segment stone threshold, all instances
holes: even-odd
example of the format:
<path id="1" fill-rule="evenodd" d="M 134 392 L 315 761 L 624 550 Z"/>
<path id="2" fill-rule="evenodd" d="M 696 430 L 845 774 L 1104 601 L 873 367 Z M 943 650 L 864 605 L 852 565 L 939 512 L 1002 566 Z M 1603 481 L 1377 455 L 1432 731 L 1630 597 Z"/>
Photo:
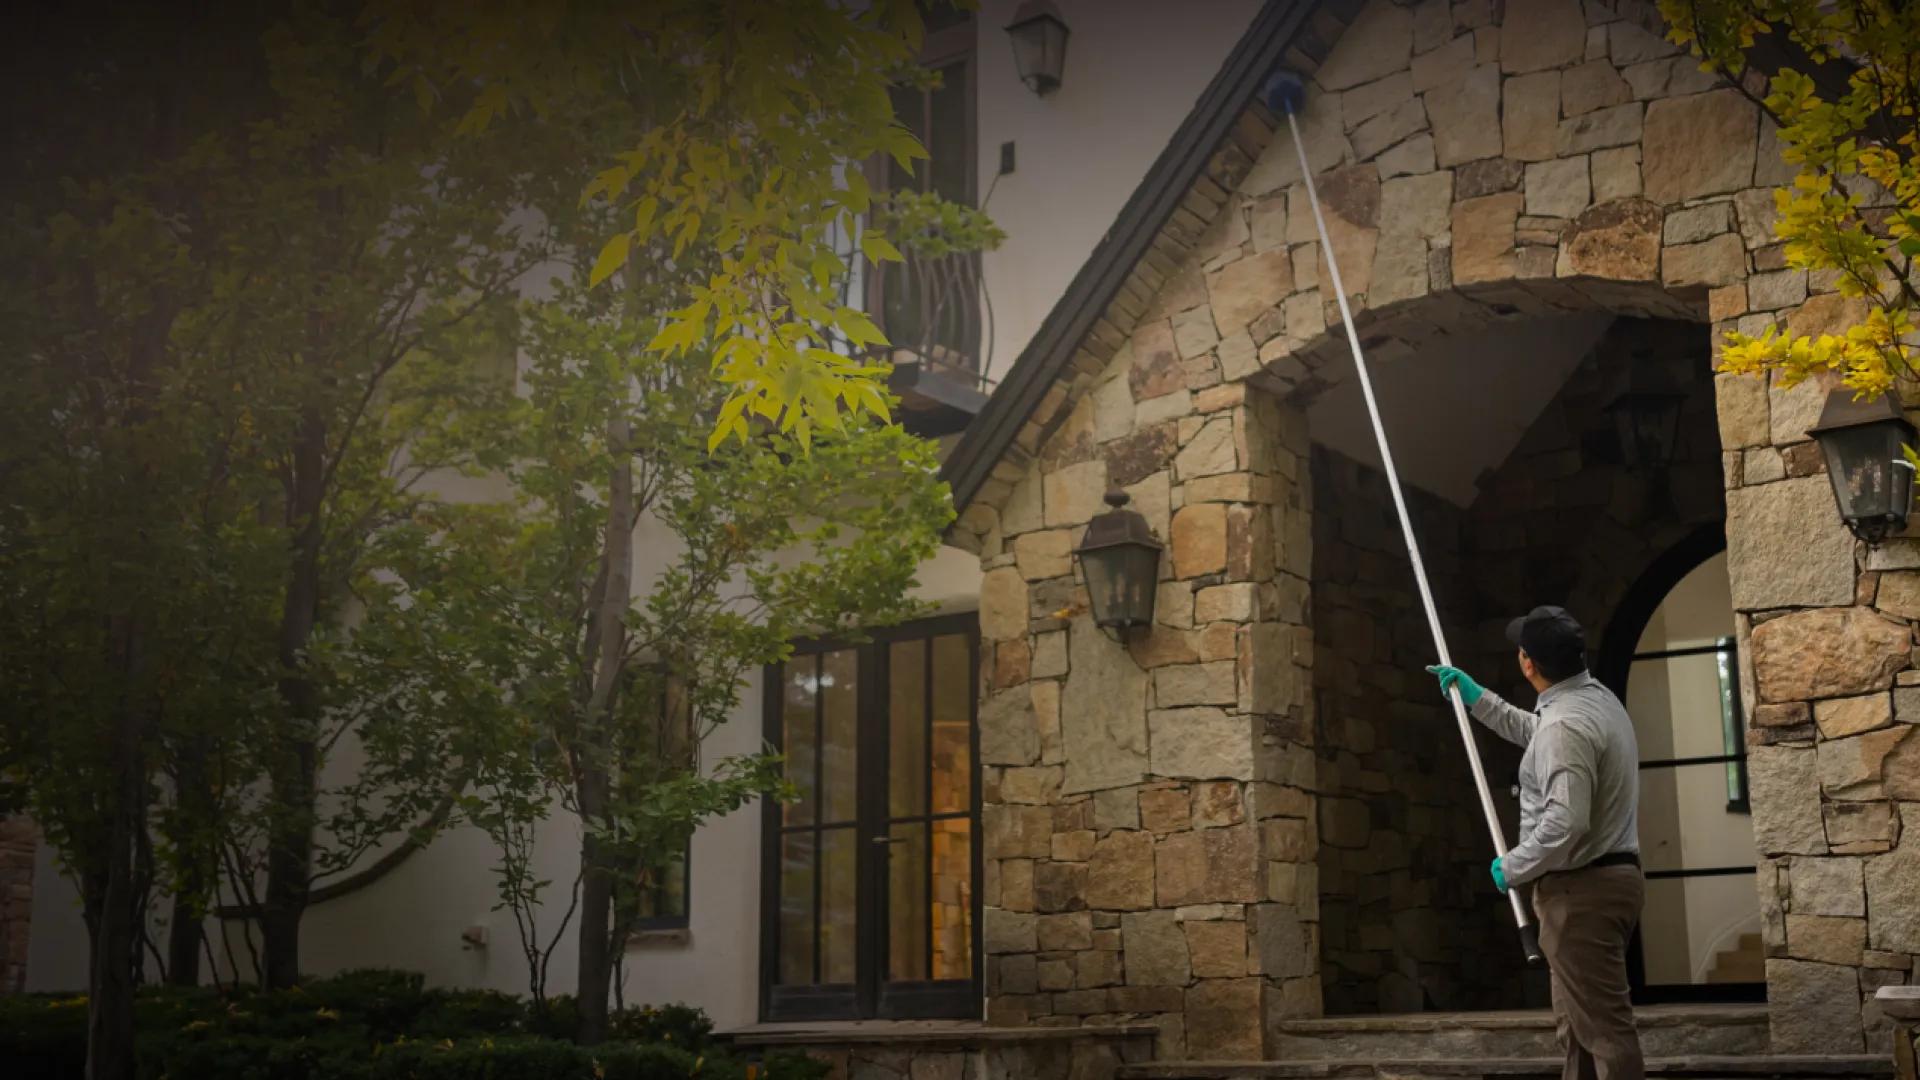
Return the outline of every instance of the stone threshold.
<path id="1" fill-rule="evenodd" d="M 1343 1080 L 1347 1078 L 1482 1077 L 1557 1077 L 1562 1074 L 1563 1058 L 1534 1058 L 1346 1060 L 1266 1062 L 1169 1062 L 1121 1066 L 1117 1080 Z M 1760 1055 L 1702 1056 L 1648 1059 L 1647 1074 L 1689 1080 L 1809 1080 L 1813 1078 L 1877 1078 L 1894 1076 L 1894 1065 L 1889 1056 L 1859 1055 Z"/>
<path id="2" fill-rule="evenodd" d="M 870 1020 L 864 1021 L 765 1023 L 744 1026 L 717 1033 L 719 1037 L 736 1045 L 760 1047 L 803 1046 L 813 1048 L 908 1045 L 916 1049 L 964 1048 L 988 1045 L 1053 1043 L 1154 1036 L 1159 1031 L 1156 1024 L 1019 1027 L 990 1026 L 980 1021 L 904 1021 Z"/>
<path id="3" fill-rule="evenodd" d="M 1279 1021 L 1274 1028 L 1289 1035 L 1350 1035 L 1382 1032 L 1414 1033 L 1462 1030 L 1517 1031 L 1554 1029 L 1554 1020 L 1550 1010 L 1514 1010 L 1510 1011 L 1377 1014 Z M 1766 1023 L 1768 1014 L 1765 1004 L 1724 1004 L 1716 1005 L 1660 1005 L 1635 1009 L 1636 1023 L 1641 1029 L 1676 1026 L 1741 1026 Z"/>

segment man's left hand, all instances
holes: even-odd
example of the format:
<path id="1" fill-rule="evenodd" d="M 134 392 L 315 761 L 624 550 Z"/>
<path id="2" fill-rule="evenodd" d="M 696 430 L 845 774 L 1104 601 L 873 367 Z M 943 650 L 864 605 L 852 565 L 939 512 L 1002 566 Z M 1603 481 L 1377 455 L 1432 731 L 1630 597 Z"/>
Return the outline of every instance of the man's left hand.
<path id="1" fill-rule="evenodd" d="M 1504 874 L 1502 865 L 1503 859 L 1497 858 L 1492 861 L 1491 868 L 1491 875 L 1497 887 L 1502 894 L 1507 894 L 1509 886 Z"/>

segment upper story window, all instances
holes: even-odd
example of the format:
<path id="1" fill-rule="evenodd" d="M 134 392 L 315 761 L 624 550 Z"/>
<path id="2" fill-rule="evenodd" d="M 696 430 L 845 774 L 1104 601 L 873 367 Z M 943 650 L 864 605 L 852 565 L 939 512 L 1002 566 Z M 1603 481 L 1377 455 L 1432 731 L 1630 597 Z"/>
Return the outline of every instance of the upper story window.
<path id="1" fill-rule="evenodd" d="M 958 11 L 943 0 L 925 0 L 920 4 L 927 26 L 920 63 L 939 74 L 939 86 L 928 89 L 897 87 L 891 93 L 896 114 L 927 150 L 931 158 L 916 164 L 912 173 L 888 159 L 887 189 L 935 192 L 952 202 L 974 205 L 975 149 L 974 127 L 976 22 L 972 12 Z"/>
<path id="2" fill-rule="evenodd" d="M 917 251 L 910 236 L 891 236 L 907 259 L 874 267 L 866 283 L 867 304 L 894 346 L 895 388 L 903 400 L 910 429 L 935 436 L 963 428 L 990 388 L 983 377 L 992 346 L 992 325 L 977 251 Z M 977 206 L 976 61 L 977 17 L 942 0 L 919 0 L 926 27 L 920 63 L 938 76 L 933 86 L 897 86 L 890 92 L 895 113 L 930 155 L 908 169 L 889 159 L 874 162 L 868 178 L 888 192 L 931 193 L 963 206 Z M 968 407 L 954 407 L 970 395 L 979 398 Z M 928 380 L 938 380 L 946 389 L 937 389 Z"/>

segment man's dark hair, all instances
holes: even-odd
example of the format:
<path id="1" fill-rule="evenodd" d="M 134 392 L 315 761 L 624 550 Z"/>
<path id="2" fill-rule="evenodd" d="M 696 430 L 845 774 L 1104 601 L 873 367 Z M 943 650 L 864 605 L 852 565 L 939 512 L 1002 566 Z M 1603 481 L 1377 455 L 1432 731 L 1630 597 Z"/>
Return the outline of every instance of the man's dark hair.
<path id="1" fill-rule="evenodd" d="M 1542 676 L 1554 683 L 1576 676 L 1588 669 L 1583 649 L 1542 649 L 1540 654 L 1530 651 L 1526 652 Z"/>
<path id="2" fill-rule="evenodd" d="M 1586 671 L 1586 640 L 1584 630 L 1576 619 L 1562 607 L 1541 606 L 1508 624 L 1507 638 L 1523 650 L 1545 678 L 1556 683 Z"/>

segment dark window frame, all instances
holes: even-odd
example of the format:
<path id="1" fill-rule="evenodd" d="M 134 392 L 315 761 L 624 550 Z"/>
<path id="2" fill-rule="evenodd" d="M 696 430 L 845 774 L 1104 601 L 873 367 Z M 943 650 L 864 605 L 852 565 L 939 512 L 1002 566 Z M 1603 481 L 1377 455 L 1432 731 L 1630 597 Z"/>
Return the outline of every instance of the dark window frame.
<path id="1" fill-rule="evenodd" d="M 654 906 L 655 913 L 636 915 L 628 924 L 628 933 L 639 934 L 689 930 L 692 894 L 692 858 L 693 842 L 690 838 L 678 861 L 680 883 L 678 910 L 661 912 L 657 909 L 672 902 L 673 896 L 664 882 L 657 881 L 640 886 L 635 906 L 642 911 Z M 675 735 L 669 729 L 674 681 L 670 678 L 659 687 L 655 736 L 664 754 L 667 741 Z M 693 719 L 690 714 L 686 717 L 685 750 L 690 756 L 688 768 L 698 767 L 698 740 L 693 729 Z M 629 671 L 623 692 L 631 693 L 641 674 L 661 671 L 658 666 L 644 665 L 638 669 Z"/>
<path id="2" fill-rule="evenodd" d="M 936 314 L 936 329 L 906 323 L 889 327 L 889 289 L 940 297 L 934 308 L 941 311 L 951 302 L 947 290 L 981 286 L 980 252 L 973 252 L 923 264 L 909 254 L 912 270 L 905 264 L 868 265 L 863 280 L 865 310 L 899 347 L 913 346 L 917 331 L 934 334 L 937 343 L 957 350 L 960 366 L 976 365 L 975 377 L 983 372 L 990 358 L 984 354 L 990 344 L 988 315 L 977 309 L 960 316 L 960 324 L 946 324 Z M 965 84 L 959 131 L 950 134 L 962 151 L 963 190 L 945 194 L 966 206 L 977 207 L 980 201 L 979 94 L 979 37 L 982 25 L 976 11 L 960 12 L 960 22 L 927 32 L 914 62 L 933 71 L 959 66 Z M 930 155 L 941 153 L 946 141 L 934 137 L 933 91 L 922 91 L 918 97 L 921 113 L 917 120 L 900 116 L 909 129 L 920 133 Z M 895 189 L 895 164 L 889 156 L 881 154 L 867 160 L 863 168 L 871 189 L 878 195 Z M 924 192 L 932 189 L 935 164 L 932 156 L 915 163 L 911 189 Z M 947 267 L 945 274 L 935 271 L 940 264 Z M 918 318 L 929 318 L 924 308 Z"/>
<path id="3" fill-rule="evenodd" d="M 683 930 L 689 929 L 692 891 L 692 842 L 678 861 L 681 881 L 677 911 L 659 912 L 637 916 L 631 923 L 631 930 L 636 933 Z M 663 883 L 656 882 L 641 888 L 640 908 L 644 911 L 649 905 L 659 908 L 673 899 Z"/>
<path id="4" fill-rule="evenodd" d="M 881 845 L 871 842 L 856 844 L 856 981 L 851 984 L 781 985 L 780 893 L 783 839 L 789 833 L 837 828 L 814 823 L 788 826 L 780 803 L 762 800 L 760 1014 L 763 1022 L 881 1019 L 981 1019 L 984 1007 L 983 891 L 984 847 L 981 829 L 982 773 L 980 762 L 979 698 L 980 642 L 976 612 L 925 619 L 870 631 L 860 643 L 832 637 L 795 641 L 793 658 L 854 649 L 859 673 L 856 698 L 858 755 L 855 835 L 871 840 L 874 829 L 887 829 L 890 731 L 886 652 L 896 642 L 962 635 L 967 647 L 969 738 L 968 810 L 963 814 L 924 814 L 929 819 L 965 818 L 969 823 L 970 920 L 970 977 L 963 980 L 888 981 L 884 969 L 889 932 L 885 864 L 875 856 Z M 768 746 L 784 751 L 782 665 L 774 664 L 763 669 L 763 733 Z M 816 898 L 815 969 L 818 973 L 818 902 Z"/>
<path id="5" fill-rule="evenodd" d="M 1751 799 L 1745 736 L 1744 702 L 1740 692 L 1737 669 L 1737 640 L 1727 635 L 1711 645 L 1662 650 L 1635 654 L 1629 663 L 1707 655 L 1716 656 L 1720 689 L 1723 754 L 1691 758 L 1640 762 L 1640 770 L 1716 764 L 1726 765 L 1727 793 L 1726 812 L 1730 814 L 1751 814 Z"/>

